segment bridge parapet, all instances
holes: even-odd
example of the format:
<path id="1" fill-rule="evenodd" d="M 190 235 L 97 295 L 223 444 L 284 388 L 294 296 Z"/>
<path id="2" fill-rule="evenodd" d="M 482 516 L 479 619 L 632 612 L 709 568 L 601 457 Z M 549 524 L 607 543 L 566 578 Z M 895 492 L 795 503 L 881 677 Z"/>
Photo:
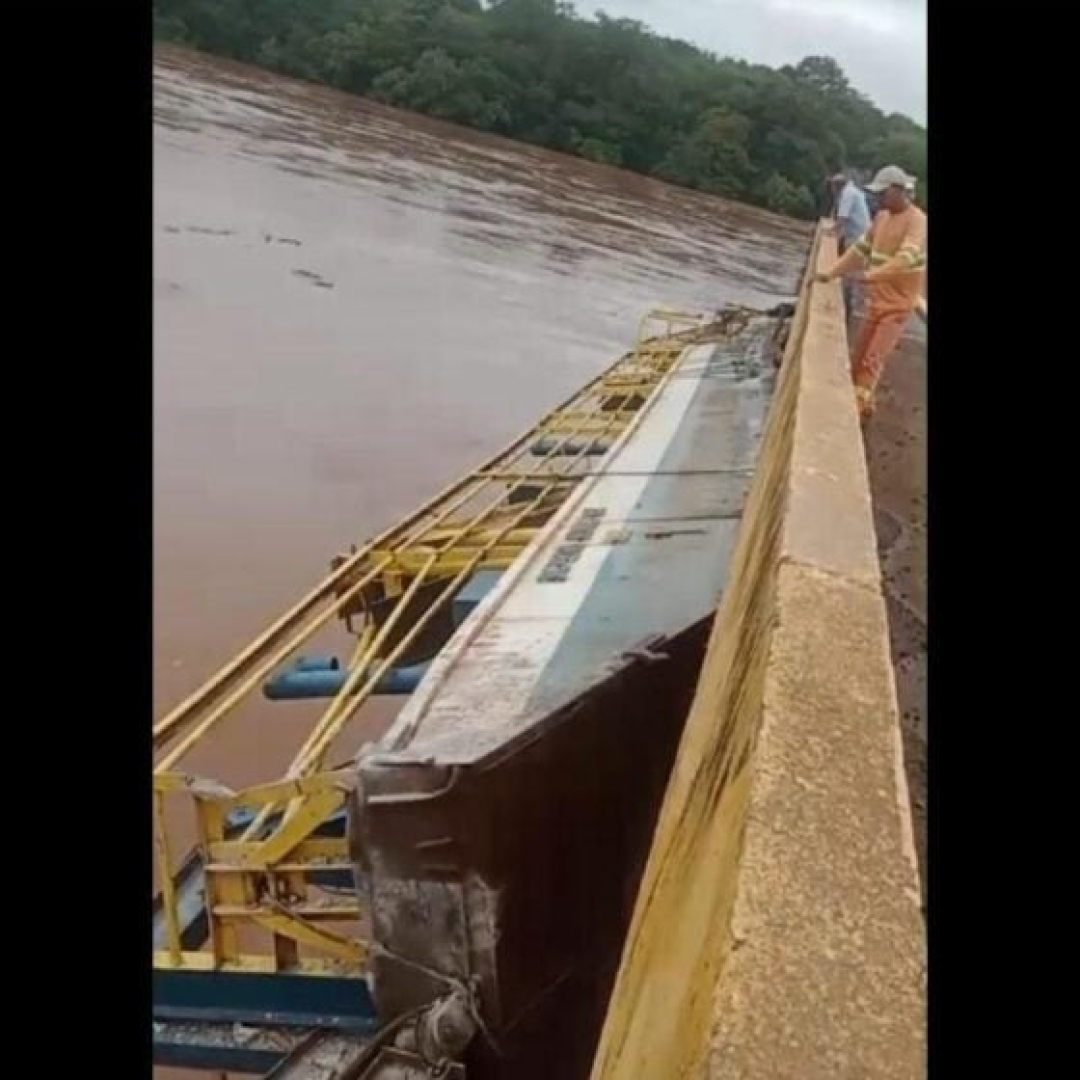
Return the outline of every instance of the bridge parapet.
<path id="1" fill-rule="evenodd" d="M 925 939 L 896 695 L 865 458 L 847 367 L 847 346 L 839 285 L 811 285 L 812 272 L 835 258 L 835 242 L 819 230 L 813 247 L 736 554 L 658 824 L 592 1075 L 593 1080 L 794 1080 L 918 1080 L 925 1075 Z"/>

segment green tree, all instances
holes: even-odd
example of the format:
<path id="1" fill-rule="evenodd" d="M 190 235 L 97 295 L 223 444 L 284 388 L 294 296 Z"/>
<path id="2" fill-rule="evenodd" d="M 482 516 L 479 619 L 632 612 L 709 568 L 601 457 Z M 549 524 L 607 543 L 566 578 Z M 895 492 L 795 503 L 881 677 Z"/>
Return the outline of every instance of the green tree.
<path id="1" fill-rule="evenodd" d="M 706 111 L 693 131 L 676 145 L 658 169 L 658 175 L 665 179 L 686 184 L 717 195 L 738 198 L 746 192 L 752 179 L 752 168 L 747 152 L 746 145 L 750 130 L 749 121 L 721 105 Z"/>
<path id="2" fill-rule="evenodd" d="M 792 67 L 786 67 L 780 70 L 783 74 L 788 75 L 823 96 L 843 99 L 852 95 L 853 91 L 847 78 L 837 62 L 829 56 L 808 56 Z"/>
<path id="3" fill-rule="evenodd" d="M 803 186 L 797 186 L 779 173 L 772 172 L 762 186 L 761 192 L 765 207 L 775 212 L 786 216 L 802 218 L 812 216 L 815 209 L 815 201 L 810 190 Z"/>
<path id="4" fill-rule="evenodd" d="M 497 71 L 483 59 L 460 62 L 451 57 L 443 48 L 425 50 L 414 64 L 392 69 L 378 76 L 372 86 L 372 95 L 379 100 L 437 117 L 488 130 L 499 130 L 509 126 L 509 111 L 497 92 L 501 77 Z"/>
<path id="5" fill-rule="evenodd" d="M 595 162 L 617 166 L 622 164 L 622 153 L 619 145 L 588 136 L 582 137 L 576 135 L 572 140 L 572 145 L 575 152 L 582 157 Z"/>
<path id="6" fill-rule="evenodd" d="M 813 197 L 827 174 L 844 165 L 867 171 L 895 163 L 919 178 L 919 199 L 926 200 L 927 180 L 926 131 L 905 116 L 885 115 L 851 85 L 839 65 L 830 57 L 810 56 L 782 70 L 715 56 L 686 43 L 661 37 L 639 22 L 600 15 L 588 20 L 560 0 L 225 0 L 153 0 L 154 29 L 158 37 L 386 101 L 402 107 L 611 164 L 797 216 L 814 216 Z"/>

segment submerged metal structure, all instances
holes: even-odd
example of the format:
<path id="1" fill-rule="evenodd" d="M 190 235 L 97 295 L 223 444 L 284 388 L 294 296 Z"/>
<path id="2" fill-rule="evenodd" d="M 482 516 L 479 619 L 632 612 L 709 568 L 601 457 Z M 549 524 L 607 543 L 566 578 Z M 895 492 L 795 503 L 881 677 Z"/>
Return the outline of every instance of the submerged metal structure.
<path id="1" fill-rule="evenodd" d="M 335 560 L 331 574 L 155 727 L 154 828 L 159 886 L 154 903 L 154 1050 L 157 1063 L 289 1077 L 467 1077 L 471 1080 L 586 1076 L 655 820 L 736 536 L 791 312 L 732 308 L 708 318 L 659 311 L 645 320 L 634 349 L 512 445 L 386 533 Z M 260 697 L 272 700 L 327 699 L 284 774 L 242 791 L 185 770 L 189 754 Z M 328 765 L 338 738 L 374 694 L 411 695 L 387 734 L 344 765 Z M 349 657 L 311 655 L 312 642 L 338 618 L 350 634 Z M 198 842 L 186 859 L 175 859 L 176 802 L 193 808 Z"/>

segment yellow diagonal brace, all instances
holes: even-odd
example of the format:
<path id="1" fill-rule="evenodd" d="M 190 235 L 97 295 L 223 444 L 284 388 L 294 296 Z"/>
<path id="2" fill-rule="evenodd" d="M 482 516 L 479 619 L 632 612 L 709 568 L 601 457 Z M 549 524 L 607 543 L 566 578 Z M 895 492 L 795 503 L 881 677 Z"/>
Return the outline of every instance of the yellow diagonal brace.
<path id="1" fill-rule="evenodd" d="M 439 557 L 429 570 L 429 576 L 432 582 L 442 581 L 457 575 L 476 558 L 480 549 L 475 546 L 460 546 Z M 490 549 L 484 556 L 478 568 L 506 568 L 524 551 L 524 546 L 515 546 L 500 545 Z M 402 571 L 411 575 L 419 572 L 427 566 L 430 558 L 421 552 L 402 551 L 394 555 L 395 565 Z"/>
<path id="2" fill-rule="evenodd" d="M 290 938 L 300 943 L 319 949 L 325 953 L 358 966 L 363 964 L 367 956 L 368 949 L 361 941 L 348 938 L 284 913 L 259 915 L 251 921 L 277 935 Z"/>
<path id="3" fill-rule="evenodd" d="M 283 872 L 287 869 L 322 869 L 331 863 L 349 864 L 349 846 L 346 837 L 320 838 L 306 839 L 290 852 L 290 865 L 286 867 L 280 863 L 275 866 L 275 872 Z M 224 872 L 232 870 L 239 871 L 245 869 L 243 859 L 249 850 L 257 847 L 260 841 L 229 840 L 207 844 L 205 851 L 209 869 Z"/>
<path id="4" fill-rule="evenodd" d="M 199 798 L 226 802 L 234 806 L 251 807 L 276 804 L 296 798 L 328 792 L 337 792 L 343 795 L 355 788 L 357 781 L 356 773 L 350 769 L 339 769 L 296 778 L 280 780 L 221 795 L 197 793 Z"/>
<path id="5" fill-rule="evenodd" d="M 270 868 L 293 850 L 332 814 L 342 806 L 347 794 L 337 789 L 306 796 L 300 800 L 295 811 L 286 818 L 275 832 L 248 851 L 240 853 L 239 864 L 249 868 Z"/>

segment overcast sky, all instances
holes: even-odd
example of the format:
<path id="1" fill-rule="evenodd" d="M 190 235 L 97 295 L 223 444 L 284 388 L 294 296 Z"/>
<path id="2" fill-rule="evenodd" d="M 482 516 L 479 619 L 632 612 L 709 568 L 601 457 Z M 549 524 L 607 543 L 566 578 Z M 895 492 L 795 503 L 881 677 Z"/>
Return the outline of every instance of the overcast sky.
<path id="1" fill-rule="evenodd" d="M 603 10 L 610 16 L 637 19 L 663 35 L 690 41 L 712 52 L 774 66 L 795 62 L 807 55 L 830 55 L 838 61 L 853 84 L 886 112 L 901 112 L 924 124 L 926 120 L 926 0 L 604 0 L 600 2 L 576 0 L 575 6 L 581 15 Z"/>

